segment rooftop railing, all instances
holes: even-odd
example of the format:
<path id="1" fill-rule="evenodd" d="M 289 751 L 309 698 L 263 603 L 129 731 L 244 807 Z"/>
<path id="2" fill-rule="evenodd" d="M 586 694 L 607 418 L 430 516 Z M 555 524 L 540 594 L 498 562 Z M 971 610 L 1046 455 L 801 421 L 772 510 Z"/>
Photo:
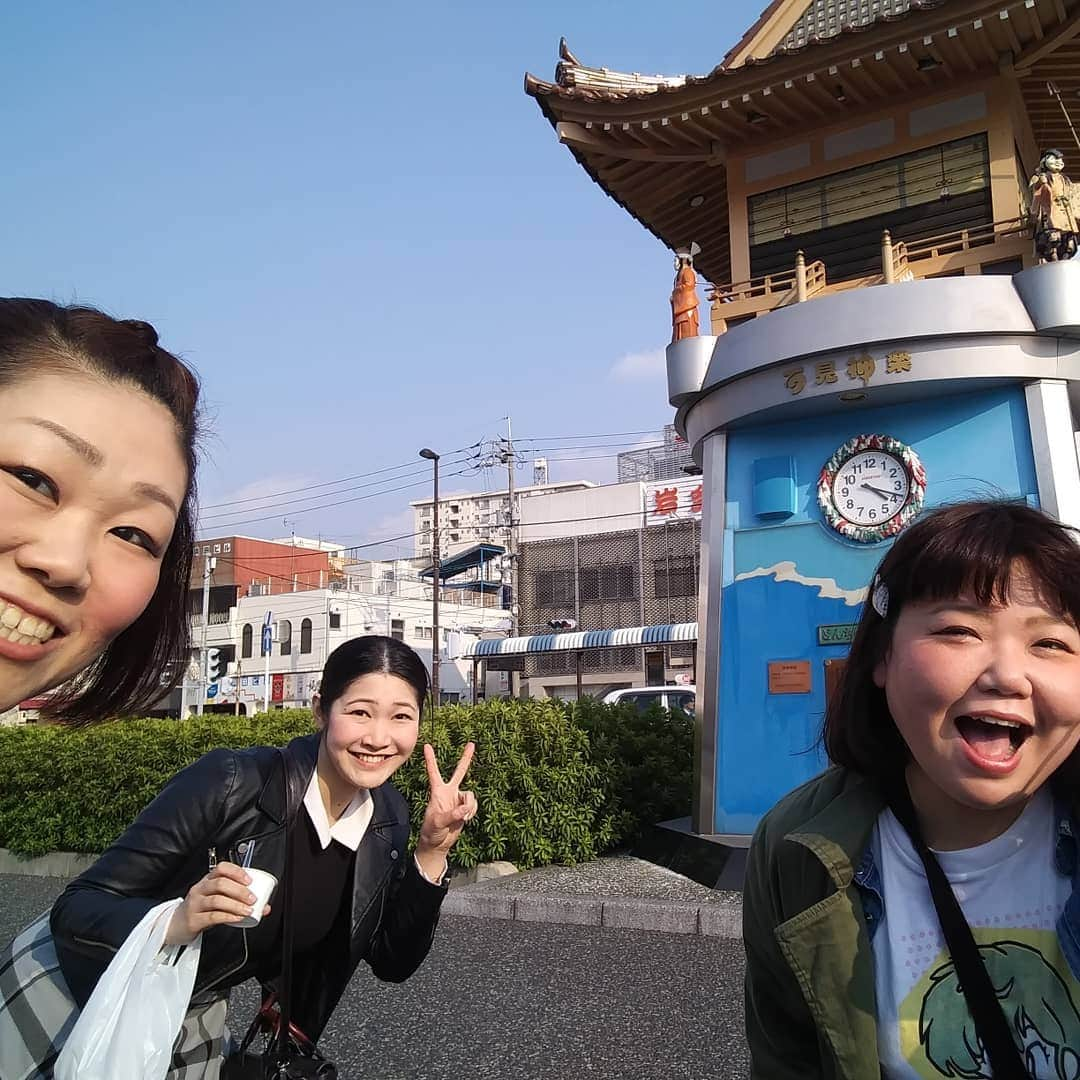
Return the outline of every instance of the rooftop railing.
<path id="1" fill-rule="evenodd" d="M 1011 260 L 1025 261 L 1031 257 L 1031 229 L 1027 219 L 1020 217 L 955 231 L 911 242 L 894 241 L 887 229 L 882 236 L 881 270 L 853 279 L 828 282 L 826 264 L 820 259 L 807 263 L 803 251 L 798 251 L 792 269 L 743 281 L 710 286 L 712 333 L 718 335 L 724 333 L 732 323 L 754 318 L 794 303 L 802 303 L 815 297 L 872 285 L 891 284 L 946 275 L 979 273 L 988 265 Z"/>

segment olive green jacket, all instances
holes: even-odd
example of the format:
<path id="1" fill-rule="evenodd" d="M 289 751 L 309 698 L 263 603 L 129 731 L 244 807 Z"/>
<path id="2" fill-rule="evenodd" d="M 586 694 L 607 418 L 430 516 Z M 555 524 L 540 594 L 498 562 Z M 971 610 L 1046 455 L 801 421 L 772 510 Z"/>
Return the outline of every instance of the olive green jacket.
<path id="1" fill-rule="evenodd" d="M 873 783 L 843 769 L 832 768 L 787 796 L 761 822 L 749 851 L 744 896 L 743 934 L 747 960 L 746 987 L 746 1024 L 754 1080 L 879 1080 L 873 956 L 859 889 L 854 882 L 855 870 L 870 843 L 876 819 L 886 803 Z"/>

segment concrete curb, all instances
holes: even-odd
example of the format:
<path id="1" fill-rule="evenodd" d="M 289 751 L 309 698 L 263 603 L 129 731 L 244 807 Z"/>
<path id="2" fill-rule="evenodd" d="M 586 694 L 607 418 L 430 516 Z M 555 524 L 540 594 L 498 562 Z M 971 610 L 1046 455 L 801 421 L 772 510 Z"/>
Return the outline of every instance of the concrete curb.
<path id="1" fill-rule="evenodd" d="M 26 858 L 15 854 L 9 850 L 0 848 L 0 874 L 49 877 L 70 878 L 76 877 L 92 865 L 100 856 L 65 852 L 52 852 L 42 856 Z"/>
<path id="2" fill-rule="evenodd" d="M 584 925 L 741 939 L 741 906 L 717 903 L 700 904 L 689 901 L 672 901 L 632 897 L 591 897 L 524 894 L 511 895 L 463 887 L 450 891 L 441 907 L 444 915 L 541 923 Z"/>

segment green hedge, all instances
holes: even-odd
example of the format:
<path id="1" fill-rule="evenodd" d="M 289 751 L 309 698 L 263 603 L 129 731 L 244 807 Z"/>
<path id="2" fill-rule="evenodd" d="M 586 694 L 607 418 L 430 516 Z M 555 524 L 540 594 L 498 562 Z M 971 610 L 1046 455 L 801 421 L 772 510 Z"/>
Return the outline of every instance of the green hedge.
<path id="1" fill-rule="evenodd" d="M 656 711 L 643 716 L 628 706 L 609 707 L 587 699 L 570 705 L 548 700 L 491 701 L 477 706 L 446 706 L 424 721 L 420 738 L 433 744 L 445 776 L 470 738 L 478 745 L 467 783 L 477 794 L 481 813 L 455 846 L 453 862 L 461 868 L 505 858 L 522 868 L 551 863 L 572 864 L 595 856 L 636 838 L 649 823 L 689 813 L 693 726 L 682 714 Z M 32 726 L 0 729 L 0 846 L 27 856 L 59 850 L 96 854 L 115 839 L 174 773 L 218 746 L 280 745 L 313 729 L 308 710 L 287 710 L 247 717 L 212 715 L 186 720 L 121 720 L 82 730 Z M 409 801 L 415 830 L 421 820 L 429 788 L 419 749 L 393 779 Z"/>

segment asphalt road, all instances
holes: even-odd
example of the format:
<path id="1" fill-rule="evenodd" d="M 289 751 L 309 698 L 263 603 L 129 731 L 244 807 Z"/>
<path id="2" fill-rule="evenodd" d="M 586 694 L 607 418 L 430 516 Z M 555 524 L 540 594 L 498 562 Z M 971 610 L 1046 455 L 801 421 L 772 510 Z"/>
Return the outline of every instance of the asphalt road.
<path id="1" fill-rule="evenodd" d="M 339 1066 L 342 1080 L 442 1080 L 448 1078 L 547 1080 L 584 1077 L 648 1080 L 727 1080 L 748 1075 L 748 1060 L 742 1033 L 742 947 L 739 941 L 700 936 L 445 917 L 428 961 L 412 979 L 400 986 L 380 984 L 364 969 L 357 972 L 323 1038 L 321 1047 Z M 5 939 L 47 907 L 63 883 L 52 878 L 0 877 L 0 938 Z M 253 988 L 245 986 L 234 992 L 234 1025 L 249 1016 L 255 1006 Z"/>

